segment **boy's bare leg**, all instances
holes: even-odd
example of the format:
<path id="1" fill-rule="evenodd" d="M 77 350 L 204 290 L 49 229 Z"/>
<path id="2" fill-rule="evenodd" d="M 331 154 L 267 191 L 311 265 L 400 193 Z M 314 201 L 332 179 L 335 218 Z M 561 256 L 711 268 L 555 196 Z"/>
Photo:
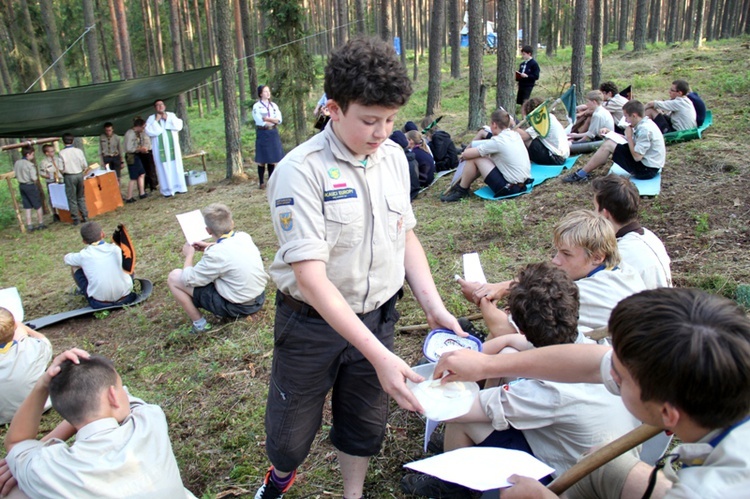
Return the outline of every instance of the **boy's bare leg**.
<path id="1" fill-rule="evenodd" d="M 495 164 L 490 160 L 486 158 L 474 158 L 476 159 L 467 160 L 465 164 L 460 182 L 460 186 L 466 189 L 470 187 L 472 182 L 479 176 L 485 177 L 495 168 Z"/>
<path id="2" fill-rule="evenodd" d="M 344 499 L 357 499 L 362 497 L 364 484 L 369 462 L 369 457 L 353 456 L 338 450 L 338 459 L 343 479 L 344 495 Z"/>
<path id="3" fill-rule="evenodd" d="M 140 175 L 137 180 L 138 189 L 139 191 L 139 195 L 141 196 L 145 195 L 145 173 L 144 175 Z"/>
<path id="4" fill-rule="evenodd" d="M 24 209 L 25 212 L 26 224 L 27 227 L 31 225 L 31 209 Z"/>
<path id="5" fill-rule="evenodd" d="M 604 142 L 582 169 L 587 173 L 588 173 L 606 164 L 610 156 L 616 147 L 616 143 L 611 140 L 605 140 Z"/>
<path id="6" fill-rule="evenodd" d="M 182 269 L 176 269 L 171 271 L 168 277 L 167 284 L 170 291 L 180 305 L 187 314 L 191 321 L 198 321 L 202 316 L 201 312 L 195 307 L 192 300 L 193 292 L 193 288 L 191 287 L 184 286 L 181 279 Z"/>
<path id="7" fill-rule="evenodd" d="M 127 199 L 132 199 L 133 195 L 133 187 L 135 186 L 136 182 L 137 181 L 131 180 L 130 180 L 128 184 L 127 195 Z"/>

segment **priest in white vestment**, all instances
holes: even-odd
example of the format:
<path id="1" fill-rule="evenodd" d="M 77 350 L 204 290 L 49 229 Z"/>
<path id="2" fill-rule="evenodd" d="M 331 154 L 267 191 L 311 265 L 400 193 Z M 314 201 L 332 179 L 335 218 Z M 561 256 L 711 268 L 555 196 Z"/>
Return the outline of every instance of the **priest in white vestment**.
<path id="1" fill-rule="evenodd" d="M 167 112 L 165 104 L 161 99 L 154 102 L 155 113 L 147 119 L 145 131 L 152 141 L 152 152 L 158 176 L 160 192 L 166 197 L 170 197 L 177 193 L 186 193 L 187 189 L 182 162 L 178 133 L 183 127 L 183 121 L 171 112 Z"/>

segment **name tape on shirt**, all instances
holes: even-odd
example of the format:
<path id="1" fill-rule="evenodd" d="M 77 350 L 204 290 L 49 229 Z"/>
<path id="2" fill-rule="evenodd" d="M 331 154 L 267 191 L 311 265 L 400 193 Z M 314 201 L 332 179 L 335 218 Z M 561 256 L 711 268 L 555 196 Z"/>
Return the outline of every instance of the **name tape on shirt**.
<path id="1" fill-rule="evenodd" d="M 288 198 L 282 198 L 276 199 L 275 204 L 276 207 L 285 206 L 289 206 L 294 205 L 294 199 L 290 197 L 286 197 Z"/>
<path id="2" fill-rule="evenodd" d="M 351 188 L 344 188 L 342 189 L 329 190 L 324 192 L 324 201 L 326 202 L 333 201 L 350 198 L 357 198 L 357 193 L 355 189 Z"/>

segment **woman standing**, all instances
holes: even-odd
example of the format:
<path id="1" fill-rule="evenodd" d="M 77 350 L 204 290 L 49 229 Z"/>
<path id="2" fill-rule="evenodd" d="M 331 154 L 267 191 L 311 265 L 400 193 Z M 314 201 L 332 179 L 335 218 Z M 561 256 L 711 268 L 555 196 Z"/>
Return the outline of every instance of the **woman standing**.
<path id="1" fill-rule="evenodd" d="M 255 161 L 258 165 L 259 189 L 265 189 L 264 175 L 267 164 L 269 179 L 274 170 L 275 164 L 283 158 L 284 154 L 277 127 L 282 121 L 282 116 L 279 107 L 272 101 L 270 88 L 266 85 L 258 86 L 258 100 L 253 106 L 252 113 L 256 126 L 256 138 Z"/>

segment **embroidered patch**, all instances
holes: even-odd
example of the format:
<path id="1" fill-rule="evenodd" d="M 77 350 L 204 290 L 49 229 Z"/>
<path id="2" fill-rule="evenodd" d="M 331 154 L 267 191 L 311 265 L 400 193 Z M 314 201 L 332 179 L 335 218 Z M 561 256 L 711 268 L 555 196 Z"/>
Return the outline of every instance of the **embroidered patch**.
<path id="1" fill-rule="evenodd" d="M 347 186 L 346 182 L 342 182 L 344 183 L 335 183 L 334 182 L 333 187 L 337 189 L 346 188 Z"/>
<path id="2" fill-rule="evenodd" d="M 279 213 L 279 217 L 282 230 L 287 231 L 292 230 L 293 226 L 292 211 Z"/>
<path id="3" fill-rule="evenodd" d="M 330 190 L 324 192 L 324 200 L 325 202 L 338 200 L 350 198 L 357 198 L 357 194 L 355 189 L 351 188 L 345 188 L 343 189 Z"/>
<path id="4" fill-rule="evenodd" d="M 278 199 L 274 202 L 276 207 L 283 206 L 294 205 L 294 199 L 290 197 L 286 198 L 282 198 Z"/>
<path id="5" fill-rule="evenodd" d="M 334 180 L 338 179 L 341 175 L 341 170 L 337 167 L 333 167 L 327 170 L 327 172 L 329 177 Z"/>

